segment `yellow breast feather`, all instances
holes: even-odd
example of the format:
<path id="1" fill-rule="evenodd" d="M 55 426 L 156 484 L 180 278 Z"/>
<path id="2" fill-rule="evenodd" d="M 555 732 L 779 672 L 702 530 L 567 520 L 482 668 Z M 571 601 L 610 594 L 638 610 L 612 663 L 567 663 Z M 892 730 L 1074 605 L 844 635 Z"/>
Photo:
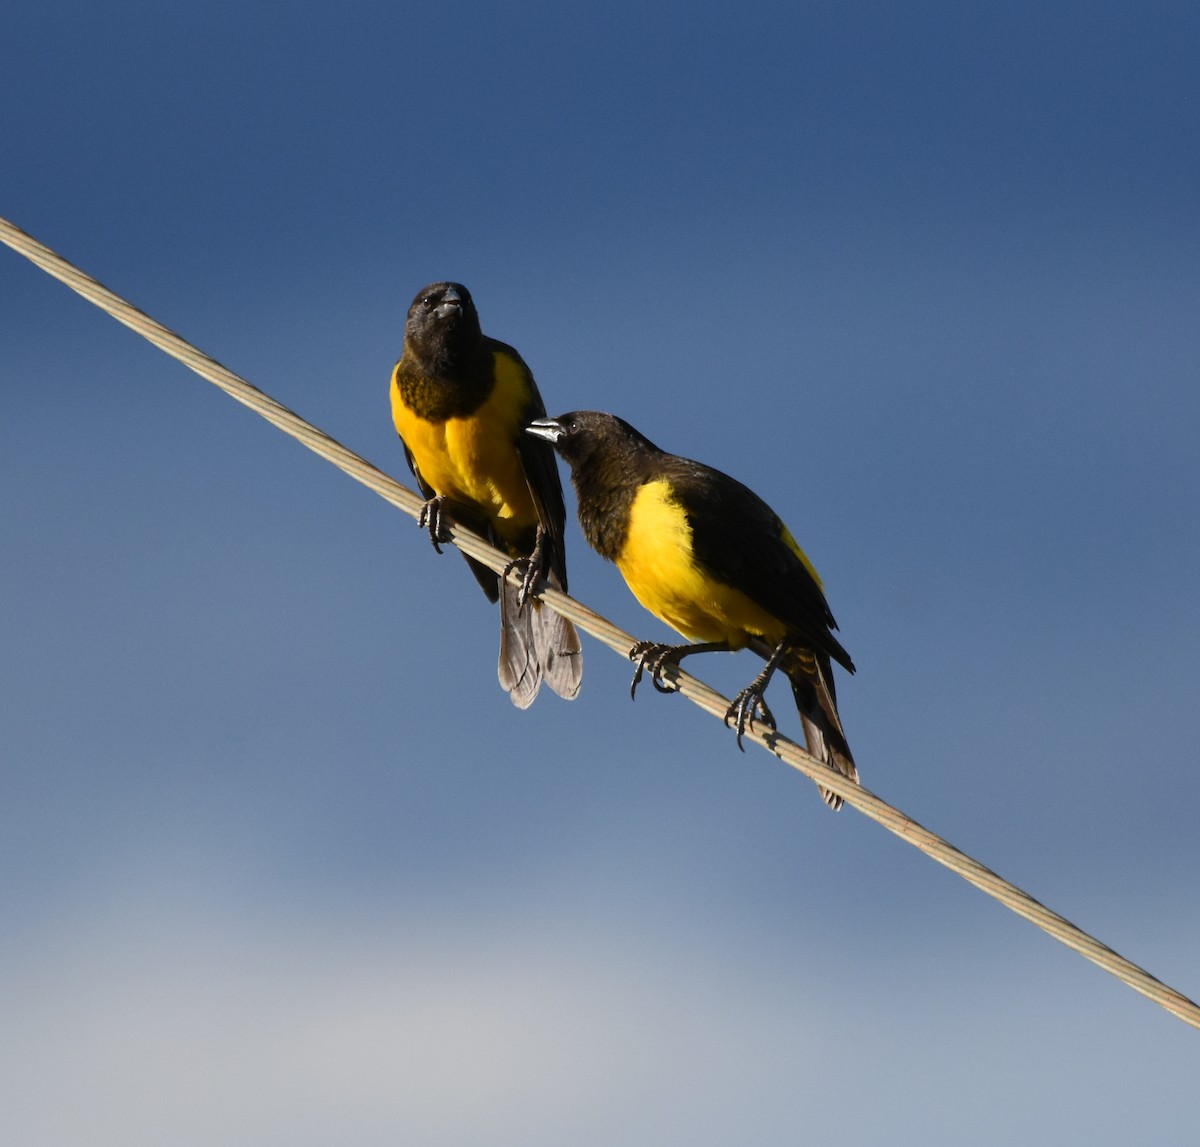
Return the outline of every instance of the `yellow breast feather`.
<path id="1" fill-rule="evenodd" d="M 422 478 L 436 493 L 482 510 L 503 536 L 516 535 L 536 524 L 536 511 L 515 444 L 523 428 L 524 414 L 529 398 L 522 371 L 505 354 L 495 354 L 496 381 L 487 400 L 469 416 L 434 422 L 420 417 L 402 402 L 395 381 L 392 388 L 393 417 L 396 429 L 412 455 Z"/>
<path id="2" fill-rule="evenodd" d="M 761 636 L 773 645 L 783 638 L 787 628 L 740 590 L 714 579 L 698 567 L 693 559 L 691 531 L 683 508 L 672 499 L 669 483 L 662 479 L 640 487 L 631 509 L 629 529 L 617 564 L 632 592 L 642 605 L 690 640 L 703 642 L 726 641 L 733 649 L 742 647 L 751 635 Z"/>

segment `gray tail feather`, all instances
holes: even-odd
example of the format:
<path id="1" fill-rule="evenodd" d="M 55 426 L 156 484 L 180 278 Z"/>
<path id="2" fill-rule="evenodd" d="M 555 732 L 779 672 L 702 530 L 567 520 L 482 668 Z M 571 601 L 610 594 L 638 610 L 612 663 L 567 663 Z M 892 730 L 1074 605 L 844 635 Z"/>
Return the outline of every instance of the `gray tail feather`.
<path id="1" fill-rule="evenodd" d="M 500 584 L 499 602 L 501 621 L 501 637 L 498 670 L 500 684 L 509 694 L 513 704 L 522 709 L 528 708 L 536 697 L 540 687 L 542 676 L 536 653 L 531 608 L 520 609 L 517 601 L 519 587 L 506 580 Z"/>
<path id="2" fill-rule="evenodd" d="M 555 693 L 569 701 L 579 693 L 582 674 L 582 653 L 578 634 L 571 622 L 546 605 L 532 600 L 519 609 L 517 600 L 519 587 L 506 580 L 500 587 L 501 639 L 498 669 L 499 681 L 517 708 L 526 709 L 533 703 L 544 680 Z M 557 584 L 557 577 L 551 573 L 549 582 Z"/>
<path id="3" fill-rule="evenodd" d="M 546 684 L 558 695 L 567 700 L 573 700 L 578 695 L 581 685 L 583 663 L 580 639 L 572 623 L 549 606 L 532 600 L 526 607 L 526 612 L 531 614 L 534 649 Z M 547 576 L 548 583 L 560 589 L 558 575 L 552 571 Z"/>
<path id="4" fill-rule="evenodd" d="M 833 691 L 829 658 L 821 655 L 814 666 L 811 662 L 806 666 L 807 672 L 788 672 L 804 732 L 808 752 L 858 784 L 858 773 L 837 712 Z M 819 786 L 823 800 L 835 811 L 843 805 L 843 798 Z"/>

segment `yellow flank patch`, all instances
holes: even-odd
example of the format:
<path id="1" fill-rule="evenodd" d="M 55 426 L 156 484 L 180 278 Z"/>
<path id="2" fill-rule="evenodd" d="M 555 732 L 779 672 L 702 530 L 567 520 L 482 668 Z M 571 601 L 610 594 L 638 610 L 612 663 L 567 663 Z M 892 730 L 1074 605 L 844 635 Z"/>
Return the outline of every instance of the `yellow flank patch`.
<path id="1" fill-rule="evenodd" d="M 693 561 L 691 530 L 682 507 L 672 499 L 669 485 L 664 479 L 646 484 L 638 490 L 631 508 L 630 526 L 622 551 L 616 562 L 633 594 L 644 607 L 692 641 L 724 641 L 734 648 L 742 647 L 751 635 L 761 636 L 773 646 L 787 634 L 785 626 L 741 591 L 704 574 Z"/>
<path id="2" fill-rule="evenodd" d="M 422 478 L 438 494 L 482 509 L 502 536 L 511 541 L 537 523 L 536 511 L 515 444 L 520 433 L 529 396 L 524 374 L 506 355 L 494 355 L 495 384 L 486 402 L 470 416 L 434 422 L 418 417 L 401 401 L 397 384 L 393 381 L 391 397 L 394 425 L 413 457 Z"/>

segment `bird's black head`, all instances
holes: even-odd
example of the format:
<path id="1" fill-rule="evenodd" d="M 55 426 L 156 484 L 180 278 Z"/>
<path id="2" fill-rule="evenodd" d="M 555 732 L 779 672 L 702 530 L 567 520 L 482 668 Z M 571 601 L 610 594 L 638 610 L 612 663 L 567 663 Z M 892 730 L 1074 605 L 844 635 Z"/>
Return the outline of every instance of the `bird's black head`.
<path id="1" fill-rule="evenodd" d="M 527 432 L 552 443 L 559 454 L 573 468 L 591 466 L 602 459 L 639 455 L 647 449 L 656 450 L 650 442 L 628 423 L 614 415 L 597 411 L 576 411 L 550 419 L 538 419 L 527 428 Z"/>
<path id="2" fill-rule="evenodd" d="M 528 433 L 551 443 L 570 467 L 572 482 L 576 491 L 580 525 L 589 544 L 607 560 L 616 560 L 622 549 L 629 521 L 629 507 L 639 487 L 661 458 L 661 452 L 628 423 L 610 414 L 594 411 L 577 411 L 551 419 L 539 419 L 526 428 Z"/>
<path id="3" fill-rule="evenodd" d="M 428 285 L 417 294 L 408 310 L 406 326 L 405 346 L 435 374 L 452 369 L 457 361 L 477 346 L 482 334 L 477 312 L 470 294 L 460 283 L 439 282 Z"/>

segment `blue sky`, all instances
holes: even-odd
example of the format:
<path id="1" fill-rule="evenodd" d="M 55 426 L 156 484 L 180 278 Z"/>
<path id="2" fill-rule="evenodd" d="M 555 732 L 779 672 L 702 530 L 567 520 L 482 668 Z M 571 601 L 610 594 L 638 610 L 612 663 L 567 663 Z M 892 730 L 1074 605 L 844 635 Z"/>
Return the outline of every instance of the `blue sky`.
<path id="1" fill-rule="evenodd" d="M 408 301 L 430 279 L 465 281 L 489 333 L 519 347 L 554 413 L 591 406 L 620 413 L 661 445 L 733 472 L 779 510 L 818 566 L 859 674 L 838 684 L 864 783 L 1184 993 L 1200 996 L 1198 489 L 1200 485 L 1200 16 L 1190 4 L 372 5 L 83 5 L 16 2 L 0 45 L 1 213 L 385 470 L 407 480 L 385 393 Z M 582 697 L 516 712 L 494 679 L 498 623 L 460 559 L 435 556 L 413 523 L 13 254 L 0 249 L 0 784 L 0 977 L 5 1141 L 105 1144 L 571 1144 L 1187 1142 L 1194 1140 L 1197 1034 L 849 810 L 831 816 L 808 783 L 676 698 L 628 694 L 629 665 L 589 641 Z M 570 525 L 574 594 L 640 636 L 665 636 Z M 757 669 L 747 654 L 694 666 L 714 686 L 736 691 Z"/>

